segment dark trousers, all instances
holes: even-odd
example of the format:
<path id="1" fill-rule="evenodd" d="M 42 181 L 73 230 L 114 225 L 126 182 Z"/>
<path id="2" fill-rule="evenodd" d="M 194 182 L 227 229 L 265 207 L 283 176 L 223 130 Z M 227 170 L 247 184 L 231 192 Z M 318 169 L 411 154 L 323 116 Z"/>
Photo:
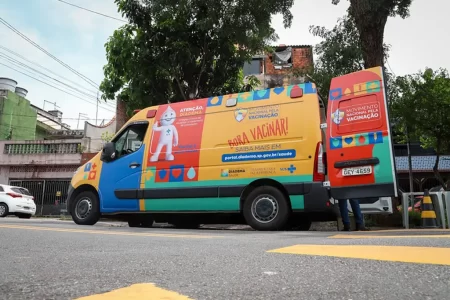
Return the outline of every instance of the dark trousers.
<path id="1" fill-rule="evenodd" d="M 363 217 L 361 212 L 360 205 L 358 199 L 349 199 L 350 204 L 355 218 L 355 223 L 361 225 L 363 224 Z M 342 220 L 343 224 L 346 225 L 350 225 L 350 222 L 348 209 L 347 204 L 347 200 L 339 200 L 339 207 Z"/>

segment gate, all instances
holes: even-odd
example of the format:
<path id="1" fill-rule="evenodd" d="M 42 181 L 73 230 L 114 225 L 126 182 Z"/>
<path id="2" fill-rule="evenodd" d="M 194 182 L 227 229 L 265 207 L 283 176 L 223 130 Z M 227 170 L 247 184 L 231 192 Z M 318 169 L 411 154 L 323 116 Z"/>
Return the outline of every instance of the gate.
<path id="1" fill-rule="evenodd" d="M 20 186 L 28 189 L 35 199 L 36 207 L 36 215 L 41 216 L 51 216 L 64 214 L 66 211 L 66 201 L 67 193 L 70 183 L 69 179 L 51 180 L 10 180 L 9 184 L 13 186 Z"/>

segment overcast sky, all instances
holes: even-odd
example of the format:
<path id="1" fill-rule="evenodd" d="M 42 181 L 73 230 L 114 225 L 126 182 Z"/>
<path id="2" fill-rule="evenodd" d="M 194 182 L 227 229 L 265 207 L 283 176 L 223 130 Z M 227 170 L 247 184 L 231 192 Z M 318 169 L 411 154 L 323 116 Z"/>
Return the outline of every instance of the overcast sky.
<path id="1" fill-rule="evenodd" d="M 66 64 L 98 84 L 103 80 L 103 67 L 106 63 L 104 44 L 115 29 L 124 23 L 72 7 L 57 0 L 2 0 L 0 4 L 0 16 L 24 35 Z M 29 92 L 27 97 L 33 104 L 42 108 L 45 100 L 55 103 L 63 113 L 64 122 L 75 128 L 80 113 L 86 114 L 92 123 L 95 123 L 96 111 L 95 99 L 97 90 L 92 86 L 45 54 L 0 23 L 0 77 L 7 77 L 15 79 L 20 87 L 26 88 Z M 416 72 L 428 66 L 434 68 L 443 67 L 450 70 L 450 56 L 446 53 L 448 48 L 448 12 L 450 8 L 450 2 L 443 0 L 433 0 L 433 5 L 427 5 L 425 0 L 413 0 L 410 18 L 404 20 L 400 18 L 389 18 L 385 32 L 385 41 L 392 46 L 389 61 L 389 65 L 394 74 L 399 75 Z M 296 0 L 293 8 L 294 20 L 291 28 L 284 29 L 281 16 L 273 17 L 273 24 L 280 38 L 277 44 L 306 45 L 314 45 L 321 41 L 308 33 L 309 25 L 320 25 L 330 28 L 334 26 L 338 18 L 344 15 L 348 5 L 345 0 L 338 6 L 332 5 L 330 0 Z M 64 0 L 101 13 L 120 18 L 113 0 Z M 68 84 L 82 92 L 81 94 L 23 66 L 5 59 L 6 55 L 61 81 L 60 75 L 71 80 Z M 115 102 L 99 105 L 98 115 L 99 125 L 103 119 L 107 123 L 114 114 Z M 2 47 L 7 49 L 43 66 L 56 74 L 50 73 L 10 53 Z M 47 83 L 78 96 L 74 97 L 45 84 Z M 10 69 L 2 63 L 36 78 L 36 80 Z M 53 105 L 46 102 L 45 110 L 53 109 Z"/>

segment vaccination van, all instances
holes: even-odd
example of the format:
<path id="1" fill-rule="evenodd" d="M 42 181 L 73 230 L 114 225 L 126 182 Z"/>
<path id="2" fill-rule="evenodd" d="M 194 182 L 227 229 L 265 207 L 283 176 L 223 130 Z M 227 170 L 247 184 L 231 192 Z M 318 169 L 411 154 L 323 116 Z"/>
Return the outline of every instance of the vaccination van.
<path id="1" fill-rule="evenodd" d="M 257 230 L 281 230 L 293 226 L 308 231 L 312 221 L 336 220 L 336 199 L 364 198 L 377 200 L 381 197 L 397 196 L 396 179 L 382 68 L 374 68 L 339 77 L 332 80 L 327 109 L 323 104 L 313 82 L 154 106 L 137 111 L 96 156 L 77 170 L 72 179 L 67 198 L 67 209 L 76 224 L 93 225 L 103 216 L 127 220 L 130 227 L 149 227 L 155 222 L 172 224 L 180 228 L 195 228 L 202 224 L 247 224 Z"/>

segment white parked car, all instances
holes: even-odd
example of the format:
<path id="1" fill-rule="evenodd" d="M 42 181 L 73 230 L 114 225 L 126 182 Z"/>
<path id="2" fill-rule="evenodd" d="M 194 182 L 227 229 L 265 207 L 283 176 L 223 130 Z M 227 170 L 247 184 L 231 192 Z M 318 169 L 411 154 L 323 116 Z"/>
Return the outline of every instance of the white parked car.
<path id="1" fill-rule="evenodd" d="M 5 217 L 8 215 L 15 215 L 21 218 L 31 218 L 36 212 L 36 206 L 34 202 L 34 198 L 26 188 L 6 185 L 0 185 L 0 217 Z"/>

